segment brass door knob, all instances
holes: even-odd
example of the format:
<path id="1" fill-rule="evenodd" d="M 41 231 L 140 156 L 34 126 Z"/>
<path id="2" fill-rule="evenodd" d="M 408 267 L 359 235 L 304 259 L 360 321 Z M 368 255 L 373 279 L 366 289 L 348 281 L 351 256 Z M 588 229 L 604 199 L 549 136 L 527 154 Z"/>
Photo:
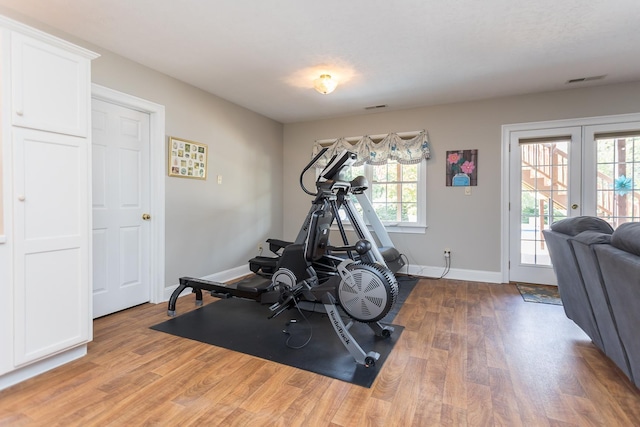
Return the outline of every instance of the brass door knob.
<path id="1" fill-rule="evenodd" d="M 142 219 L 145 220 L 149 220 L 151 219 L 151 215 L 146 213 L 145 213 L 142 215 Z"/>
<path id="2" fill-rule="evenodd" d="M 575 204 L 575 203 L 571 205 L 571 208 L 575 210 L 576 209 L 578 208 L 578 204 Z"/>

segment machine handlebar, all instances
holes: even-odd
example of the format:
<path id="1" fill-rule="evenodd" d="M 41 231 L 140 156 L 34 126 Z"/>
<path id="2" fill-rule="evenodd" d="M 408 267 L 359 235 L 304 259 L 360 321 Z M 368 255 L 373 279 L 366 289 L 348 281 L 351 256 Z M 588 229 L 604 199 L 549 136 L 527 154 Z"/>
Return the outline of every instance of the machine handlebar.
<path id="1" fill-rule="evenodd" d="M 301 172 L 299 181 L 302 189 L 306 194 L 313 196 L 317 196 L 317 192 L 314 193 L 308 190 L 305 186 L 303 180 L 304 175 L 308 169 L 310 169 L 315 163 L 328 149 L 328 147 L 325 147 L 311 160 Z"/>

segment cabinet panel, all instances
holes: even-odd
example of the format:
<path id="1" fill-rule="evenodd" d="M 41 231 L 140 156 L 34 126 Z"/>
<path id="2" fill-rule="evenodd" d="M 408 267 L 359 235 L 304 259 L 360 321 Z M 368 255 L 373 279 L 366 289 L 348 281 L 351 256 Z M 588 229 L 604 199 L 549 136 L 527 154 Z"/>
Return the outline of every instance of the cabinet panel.
<path id="1" fill-rule="evenodd" d="M 89 235 L 90 225 L 89 208 L 88 141 L 83 138 L 24 129 L 15 129 L 13 137 L 14 169 L 13 177 L 14 211 L 14 294 L 15 362 L 17 366 L 57 352 L 88 340 L 90 328 L 90 272 Z"/>
<path id="2" fill-rule="evenodd" d="M 19 154 L 23 160 L 21 166 L 25 172 L 23 186 L 19 194 L 30 197 L 24 205 L 25 227 L 24 232 L 25 240 L 42 239 L 51 237 L 70 236 L 79 235 L 80 217 L 84 212 L 79 205 L 83 185 L 80 181 L 78 166 L 86 157 L 85 141 L 77 141 L 73 139 L 54 142 L 49 138 L 41 138 L 45 134 L 28 137 L 22 140 Z M 49 185 L 43 185 L 43 181 L 60 183 L 58 188 L 53 188 Z"/>
<path id="3" fill-rule="evenodd" d="M 25 278 L 21 287 L 16 290 L 16 310 L 15 361 L 17 366 L 58 352 L 87 341 L 88 333 L 86 291 L 88 284 L 82 277 L 83 269 L 77 267 L 82 263 L 83 250 L 80 244 L 78 247 L 61 250 L 25 254 L 23 263 L 24 271 L 16 272 Z"/>
<path id="4" fill-rule="evenodd" d="M 11 37 L 12 105 L 11 117 L 13 125 L 79 136 L 87 136 L 88 101 L 89 97 L 89 61 L 67 51 L 21 34 L 13 33 Z"/>

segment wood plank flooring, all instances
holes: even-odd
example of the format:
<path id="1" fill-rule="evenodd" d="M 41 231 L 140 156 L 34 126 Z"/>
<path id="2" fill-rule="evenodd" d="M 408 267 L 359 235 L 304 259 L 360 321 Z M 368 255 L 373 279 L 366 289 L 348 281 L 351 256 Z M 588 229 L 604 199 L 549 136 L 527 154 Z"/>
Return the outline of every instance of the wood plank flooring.
<path id="1" fill-rule="evenodd" d="M 371 388 L 364 388 L 261 359 L 154 331 L 148 327 L 166 319 L 166 304 L 147 304 L 94 320 L 94 337 L 86 357 L 0 392 L 0 426 L 188 426 L 192 425 L 259 426 L 626 426 L 640 425 L 640 393 L 564 314 L 560 306 L 524 302 L 514 285 L 421 279 L 394 322 L 406 328 Z M 194 296 L 180 298 L 177 305 L 178 315 L 194 309 Z M 205 294 L 205 304 L 216 300 Z"/>

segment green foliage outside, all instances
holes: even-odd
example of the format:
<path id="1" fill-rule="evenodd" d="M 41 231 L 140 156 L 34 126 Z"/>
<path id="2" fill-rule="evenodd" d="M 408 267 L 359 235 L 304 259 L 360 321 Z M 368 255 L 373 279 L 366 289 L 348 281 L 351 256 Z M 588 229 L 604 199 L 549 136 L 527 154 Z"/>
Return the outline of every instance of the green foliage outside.
<path id="1" fill-rule="evenodd" d="M 417 218 L 418 165 L 399 165 L 395 162 L 390 162 L 384 165 L 377 165 L 371 166 L 372 183 L 370 182 L 372 206 L 382 222 L 416 222 Z M 344 174 L 343 179 L 350 180 L 359 175 L 366 176 L 365 166 L 352 167 Z"/>

